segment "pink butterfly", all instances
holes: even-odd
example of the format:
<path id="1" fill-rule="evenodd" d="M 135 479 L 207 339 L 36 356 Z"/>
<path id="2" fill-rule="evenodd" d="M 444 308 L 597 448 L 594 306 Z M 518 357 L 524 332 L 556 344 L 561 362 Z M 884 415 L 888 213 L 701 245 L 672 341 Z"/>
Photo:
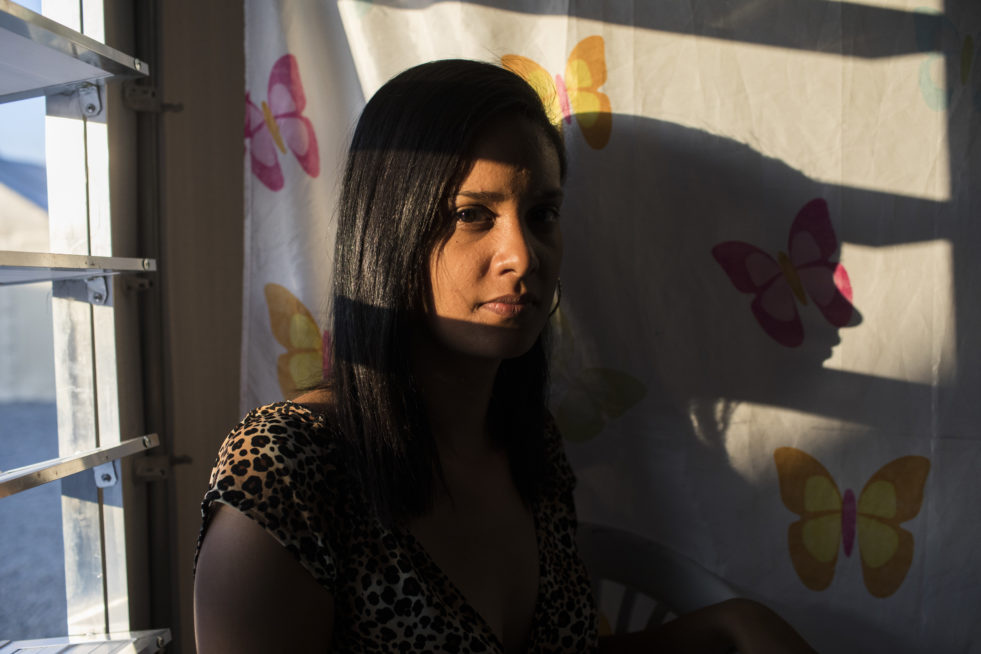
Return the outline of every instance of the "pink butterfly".
<path id="1" fill-rule="evenodd" d="M 278 191 L 284 186 L 284 178 L 276 150 L 284 154 L 289 148 L 308 175 L 315 178 L 319 173 L 319 153 L 314 129 L 309 119 L 302 115 L 306 100 L 295 57 L 287 53 L 275 62 L 270 73 L 267 92 L 268 104 L 263 100 L 260 108 L 253 103 L 246 92 L 246 117 L 245 136 L 250 142 L 251 169 L 258 179 L 271 190 Z"/>
<path id="2" fill-rule="evenodd" d="M 738 291 L 755 294 L 750 308 L 765 332 L 783 346 L 794 347 L 802 345 L 804 333 L 794 297 L 804 306 L 811 299 L 830 324 L 840 328 L 849 322 L 853 313 L 851 284 L 845 268 L 831 258 L 838 246 L 825 200 L 818 198 L 809 202 L 799 211 L 790 228 L 787 253 L 779 252 L 776 260 L 764 251 L 748 243 L 731 241 L 718 244 L 711 251 Z"/>

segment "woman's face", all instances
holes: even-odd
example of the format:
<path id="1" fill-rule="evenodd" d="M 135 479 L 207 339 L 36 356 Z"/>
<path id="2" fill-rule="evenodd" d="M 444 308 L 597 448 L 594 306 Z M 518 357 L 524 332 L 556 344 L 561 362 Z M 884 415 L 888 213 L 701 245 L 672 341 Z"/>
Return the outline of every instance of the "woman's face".
<path id="1" fill-rule="evenodd" d="M 527 119 L 518 117 L 496 123 L 477 143 L 474 163 L 448 208 L 454 224 L 448 240 L 432 254 L 430 261 L 431 296 L 429 323 L 436 341 L 447 349 L 465 355 L 498 359 L 515 357 L 529 351 L 548 319 L 561 262 L 562 244 L 559 216 L 562 196 L 559 155 L 542 129 Z"/>

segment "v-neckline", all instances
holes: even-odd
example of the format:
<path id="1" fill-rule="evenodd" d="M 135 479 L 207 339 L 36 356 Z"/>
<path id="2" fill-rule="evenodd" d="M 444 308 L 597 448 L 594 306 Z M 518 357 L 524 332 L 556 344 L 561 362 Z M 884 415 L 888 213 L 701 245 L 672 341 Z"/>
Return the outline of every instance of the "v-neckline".
<path id="1" fill-rule="evenodd" d="M 403 540 L 410 550 L 412 560 L 417 567 L 422 569 L 425 578 L 430 579 L 435 578 L 451 597 L 445 597 L 443 592 L 438 592 L 438 600 L 444 604 L 455 604 L 461 612 L 469 613 L 471 618 L 479 625 L 487 639 L 496 645 L 498 651 L 503 654 L 505 650 L 502 638 L 497 635 L 486 619 L 469 601 L 459 587 L 436 562 L 418 539 L 405 524 L 397 528 Z M 537 642 L 543 604 L 542 592 L 544 587 L 545 563 L 545 535 L 541 527 L 541 518 L 539 508 L 539 500 L 532 502 L 532 515 L 536 540 L 538 575 L 536 593 L 532 616 L 531 626 L 526 639 L 524 651 L 531 651 L 532 646 Z"/>

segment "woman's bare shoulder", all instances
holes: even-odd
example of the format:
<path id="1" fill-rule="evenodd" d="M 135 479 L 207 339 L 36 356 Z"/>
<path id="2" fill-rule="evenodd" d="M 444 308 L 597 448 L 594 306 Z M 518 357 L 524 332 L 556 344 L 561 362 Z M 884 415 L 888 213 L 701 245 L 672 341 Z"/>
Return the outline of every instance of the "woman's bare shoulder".
<path id="1" fill-rule="evenodd" d="M 328 389 L 314 389 L 304 392 L 292 400 L 293 404 L 301 405 L 318 414 L 325 414 L 329 412 L 334 408 L 335 404 L 334 396 L 332 391 Z"/>
<path id="2" fill-rule="evenodd" d="M 334 597 L 310 575 L 292 555 L 254 521 L 232 507 L 220 506 L 212 518 L 212 523 L 202 544 L 194 585 L 194 615 L 197 650 L 203 654 L 234 652 L 241 654 L 275 651 L 323 651 L 333 634 Z"/>

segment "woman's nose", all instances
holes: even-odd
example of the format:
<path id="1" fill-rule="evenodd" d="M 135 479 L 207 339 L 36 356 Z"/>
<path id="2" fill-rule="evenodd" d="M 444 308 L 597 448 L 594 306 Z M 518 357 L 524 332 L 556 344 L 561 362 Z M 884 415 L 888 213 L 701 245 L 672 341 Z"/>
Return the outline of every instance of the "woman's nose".
<path id="1" fill-rule="evenodd" d="M 500 231 L 495 266 L 498 274 L 515 274 L 519 277 L 523 277 L 537 270 L 539 263 L 539 257 L 535 247 L 535 239 L 524 222 L 515 216 L 502 221 L 499 216 L 496 226 Z"/>

